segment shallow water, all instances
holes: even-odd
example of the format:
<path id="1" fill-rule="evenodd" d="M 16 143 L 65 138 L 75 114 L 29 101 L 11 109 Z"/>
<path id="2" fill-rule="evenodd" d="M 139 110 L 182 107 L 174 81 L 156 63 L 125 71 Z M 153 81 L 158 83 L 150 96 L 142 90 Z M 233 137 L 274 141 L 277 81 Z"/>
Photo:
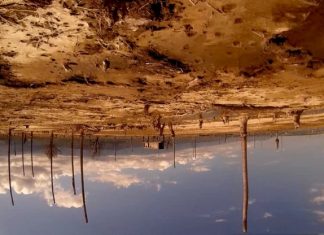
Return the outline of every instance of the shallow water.
<path id="1" fill-rule="evenodd" d="M 25 177 L 23 174 L 20 138 L 12 138 L 11 143 L 10 168 L 12 192 L 14 207 L 11 202 L 8 175 L 7 139 L 0 140 L 0 218 L 0 234 L 63 234 L 240 234 L 244 228 L 242 224 L 244 203 L 242 185 L 242 153 L 240 137 L 227 136 L 213 137 L 196 137 L 196 156 L 193 138 L 176 139 L 175 159 L 171 141 L 167 150 L 159 150 L 144 149 L 142 139 L 100 139 L 100 152 L 94 155 L 88 138 L 85 139 L 84 164 L 84 177 L 85 205 L 82 200 L 82 191 L 80 175 L 80 155 L 79 138 L 75 137 L 74 159 L 76 195 L 73 195 L 71 153 L 70 140 L 54 139 L 54 143 L 59 149 L 58 155 L 53 158 L 53 194 L 51 180 L 50 159 L 45 153 L 50 140 L 44 139 L 34 139 L 33 148 L 33 160 L 34 178 L 31 172 L 30 138 L 24 144 L 24 157 Z M 249 188 L 247 222 L 248 233 L 323 233 L 324 217 L 324 134 L 309 135 L 295 134 L 279 136 L 279 147 L 276 146 L 276 136 L 249 136 L 247 144 L 248 178 Z M 89 222 L 85 224 L 85 212 Z"/>

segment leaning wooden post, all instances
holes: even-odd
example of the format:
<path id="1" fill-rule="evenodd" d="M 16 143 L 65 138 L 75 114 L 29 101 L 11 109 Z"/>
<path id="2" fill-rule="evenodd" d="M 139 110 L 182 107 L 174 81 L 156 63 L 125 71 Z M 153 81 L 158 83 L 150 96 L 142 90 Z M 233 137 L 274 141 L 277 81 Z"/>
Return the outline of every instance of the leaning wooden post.
<path id="1" fill-rule="evenodd" d="M 248 226 L 248 204 L 249 196 L 248 175 L 247 154 L 247 127 L 248 117 L 243 115 L 240 119 L 240 133 L 241 139 L 242 159 L 242 175 L 243 191 L 242 220 L 242 228 L 243 232 L 247 232 Z"/>
<path id="2" fill-rule="evenodd" d="M 83 152 L 84 132 L 82 129 L 81 133 L 81 137 L 80 152 L 80 162 L 81 180 L 81 185 L 82 197 L 84 213 L 85 223 L 88 223 L 87 209 L 86 207 L 85 196 L 84 183 L 84 179 L 83 162 Z"/>
<path id="3" fill-rule="evenodd" d="M 12 130 L 13 129 L 9 128 L 8 139 L 8 176 L 9 184 L 9 188 L 11 199 L 12 206 L 14 206 L 14 202 L 12 190 L 11 179 L 11 140 Z"/>

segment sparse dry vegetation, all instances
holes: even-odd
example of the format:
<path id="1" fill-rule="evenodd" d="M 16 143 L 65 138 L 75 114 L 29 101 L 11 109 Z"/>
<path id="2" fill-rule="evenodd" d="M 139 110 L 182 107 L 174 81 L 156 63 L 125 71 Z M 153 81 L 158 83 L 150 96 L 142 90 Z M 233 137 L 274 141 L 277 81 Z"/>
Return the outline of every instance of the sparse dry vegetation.
<path id="1" fill-rule="evenodd" d="M 274 112 L 278 113 L 310 108 L 321 108 L 323 104 L 323 57 L 321 43 L 312 43 L 313 38 L 317 42 L 322 38 L 318 24 L 322 19 L 323 2 L 311 1 L 299 2 L 289 1 L 283 4 L 275 0 L 263 5 L 257 1 L 230 2 L 220 1 L 156 0 L 100 0 L 92 1 L 46 0 L 42 1 L 32 0 L 7 0 L 0 3 L 1 44 L 0 53 L 0 117 L 2 121 L 0 130 L 10 125 L 30 125 L 36 127 L 54 127 L 63 129 L 69 126 L 84 126 L 87 130 L 98 133 L 107 130 L 130 132 L 137 130 L 149 130 L 161 134 L 167 125 L 175 131 L 181 125 L 193 125 L 200 131 L 205 131 L 209 124 L 206 113 L 215 112 L 213 120 L 227 127 L 230 120 L 237 120 L 236 116 L 227 117 L 227 112 L 248 112 L 256 117 L 259 111 L 272 118 Z M 223 119 L 219 113 L 226 113 Z"/>

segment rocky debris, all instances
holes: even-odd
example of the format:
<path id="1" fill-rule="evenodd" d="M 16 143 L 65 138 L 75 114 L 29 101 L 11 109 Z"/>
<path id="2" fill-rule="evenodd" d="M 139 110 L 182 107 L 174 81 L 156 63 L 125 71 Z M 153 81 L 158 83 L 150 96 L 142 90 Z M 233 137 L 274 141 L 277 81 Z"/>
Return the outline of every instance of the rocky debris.
<path id="1" fill-rule="evenodd" d="M 0 85 L 13 88 L 39 88 L 44 87 L 53 83 L 46 81 L 41 82 L 27 81 L 19 79 L 12 73 L 11 67 L 9 63 L 5 60 L 0 58 Z"/>
<path id="2" fill-rule="evenodd" d="M 166 55 L 161 53 L 155 49 L 151 48 L 147 50 L 147 54 L 153 59 L 161 62 L 166 65 L 171 67 L 176 70 L 177 70 L 182 73 L 187 73 L 191 71 L 190 66 L 174 58 L 171 58 Z"/>
<path id="3" fill-rule="evenodd" d="M 264 64 L 259 66 L 252 65 L 254 66 L 249 66 L 242 69 L 240 71 L 239 75 L 247 78 L 258 77 L 256 76 L 266 73 L 264 72 L 269 72 L 272 68 L 271 69 L 271 64 Z"/>
<path id="4" fill-rule="evenodd" d="M 221 6 L 221 7 L 217 9 L 218 11 L 218 12 L 227 14 L 228 13 L 229 13 L 237 7 L 237 5 L 233 3 L 228 3 Z"/>
<path id="5" fill-rule="evenodd" d="M 61 81 L 65 83 L 74 82 L 80 84 L 93 85 L 98 84 L 102 85 L 102 83 L 98 82 L 95 77 L 90 76 L 78 75 L 74 75 L 72 76 L 64 79 Z"/>
<path id="6" fill-rule="evenodd" d="M 27 0 L 26 2 L 34 4 L 40 7 L 43 7 L 51 4 L 53 0 Z"/>
<path id="7" fill-rule="evenodd" d="M 148 18 L 149 19 L 159 21 L 169 19 L 174 16 L 175 16 L 178 11 L 181 11 L 181 8 L 178 8 L 176 3 L 173 2 L 175 1 L 163 0 L 106 0 L 98 0 L 88 3 L 89 6 L 100 8 L 98 9 L 103 9 L 105 14 L 110 20 L 111 25 L 115 25 L 114 24 L 128 16 Z"/>
<path id="8" fill-rule="evenodd" d="M 193 36 L 197 34 L 198 33 L 194 31 L 192 26 L 189 24 L 185 24 L 184 26 L 186 35 L 189 37 Z"/>
<path id="9" fill-rule="evenodd" d="M 72 62 L 66 62 L 62 64 L 63 68 L 65 71 L 66 72 L 72 72 L 72 65 L 78 65 L 76 63 Z"/>
<path id="10" fill-rule="evenodd" d="M 151 106 L 149 103 L 145 103 L 144 106 L 144 115 L 148 116 L 149 114 L 149 110 Z"/>
<path id="11" fill-rule="evenodd" d="M 275 44 L 276 45 L 281 46 L 287 41 L 287 37 L 284 36 L 279 34 L 277 34 L 275 35 L 269 39 L 269 43 L 271 44 Z"/>
<path id="12" fill-rule="evenodd" d="M 11 50 L 12 51 L 4 52 L 3 51 L 2 56 L 5 57 L 15 57 L 18 53 L 18 52 Z"/>
<path id="13" fill-rule="evenodd" d="M 5 76 L 7 77 L 5 78 L 4 78 L 0 76 L 0 85 L 6 86 L 7 87 L 20 89 L 21 88 L 29 88 L 34 89 L 46 87 L 48 85 L 54 84 L 50 82 L 35 82 L 19 80 L 12 77 Z"/>
<path id="14" fill-rule="evenodd" d="M 295 129 L 299 128 L 301 124 L 300 121 L 301 116 L 304 110 L 294 110 L 289 113 L 293 118 L 293 121 Z"/>
<path id="15" fill-rule="evenodd" d="M 223 114 L 221 118 L 224 125 L 227 125 L 225 124 L 229 125 L 230 120 L 230 116 L 227 114 Z"/>
<path id="16" fill-rule="evenodd" d="M 0 57 L 0 82 L 1 82 L 12 77 L 11 67 L 9 63 L 5 60 Z"/>
<path id="17" fill-rule="evenodd" d="M 138 77 L 136 80 L 136 81 L 139 85 L 143 85 L 144 86 L 148 84 L 147 79 L 143 77 Z"/>
<path id="18" fill-rule="evenodd" d="M 320 68 L 323 67 L 323 61 L 319 59 L 310 59 L 307 63 L 307 68 L 313 69 L 315 70 Z"/>
<path id="19" fill-rule="evenodd" d="M 107 58 L 103 60 L 102 63 L 102 68 L 105 73 L 110 67 L 110 62 Z"/>

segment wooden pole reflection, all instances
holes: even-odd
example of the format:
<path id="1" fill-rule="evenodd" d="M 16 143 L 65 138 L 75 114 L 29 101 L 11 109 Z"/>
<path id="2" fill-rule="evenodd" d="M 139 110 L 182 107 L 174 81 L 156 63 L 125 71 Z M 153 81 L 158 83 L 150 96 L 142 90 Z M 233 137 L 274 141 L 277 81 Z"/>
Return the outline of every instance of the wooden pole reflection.
<path id="1" fill-rule="evenodd" d="M 9 188 L 11 199 L 12 206 L 14 206 L 14 202 L 12 190 L 11 179 L 11 141 L 12 131 L 13 130 L 9 129 L 8 138 L 8 176 L 9 184 Z"/>
<path id="2" fill-rule="evenodd" d="M 195 159 L 196 157 L 196 136 L 194 141 L 195 153 Z"/>
<path id="3" fill-rule="evenodd" d="M 84 179 L 83 162 L 83 157 L 84 133 L 82 129 L 81 135 L 80 152 L 80 162 L 81 180 L 81 185 L 82 197 L 84 213 L 85 223 L 88 223 L 87 209 L 86 207 L 85 196 L 84 183 Z"/>
<path id="4" fill-rule="evenodd" d="M 173 136 L 173 150 L 174 164 L 174 168 L 176 168 L 176 159 L 175 150 L 176 146 L 175 148 L 176 143 L 175 140 L 175 136 Z"/>
<path id="5" fill-rule="evenodd" d="M 31 141 L 30 145 L 31 143 L 30 147 L 31 159 L 31 164 L 32 176 L 34 179 L 34 174 L 33 159 L 33 132 L 31 132 L 30 136 L 31 134 Z"/>
<path id="6" fill-rule="evenodd" d="M 116 137 L 114 137 L 114 150 L 115 162 L 117 159 L 117 155 L 116 142 Z"/>
<path id="7" fill-rule="evenodd" d="M 193 158 L 196 158 L 196 137 L 194 137 L 193 144 Z"/>
<path id="8" fill-rule="evenodd" d="M 255 133 L 253 136 L 253 147 L 255 150 Z"/>
<path id="9" fill-rule="evenodd" d="M 16 156 L 17 155 L 16 144 L 15 139 L 14 141 L 14 155 Z"/>
<path id="10" fill-rule="evenodd" d="M 22 156 L 22 162 L 23 176 L 25 176 L 25 172 L 24 159 L 24 143 L 25 135 L 24 137 L 25 133 L 23 131 L 21 134 L 21 142 Z"/>
<path id="11" fill-rule="evenodd" d="M 54 136 L 53 132 L 51 132 L 50 143 L 49 158 L 50 156 L 50 166 L 51 182 L 51 188 L 53 201 L 54 205 L 56 203 L 55 200 L 54 186 L 53 177 L 53 159 L 54 151 L 53 153 L 54 145 Z"/>
<path id="12" fill-rule="evenodd" d="M 133 137 L 131 137 L 131 152 L 133 152 Z"/>
<path id="13" fill-rule="evenodd" d="M 276 133 L 276 140 L 275 138 L 276 147 L 277 151 L 279 148 L 279 143 L 280 141 L 279 140 L 278 133 Z"/>
<path id="14" fill-rule="evenodd" d="M 195 137 L 192 142 L 192 158 L 196 157 L 195 156 L 195 142 L 194 144 L 195 139 Z"/>
<path id="15" fill-rule="evenodd" d="M 242 214 L 242 228 L 243 232 L 247 232 L 248 228 L 248 206 L 249 194 L 248 175 L 247 154 L 247 125 L 248 117 L 246 116 L 242 116 L 240 122 L 240 134 L 241 138 L 242 158 L 242 173 L 243 193 Z"/>
<path id="16" fill-rule="evenodd" d="M 72 130 L 71 141 L 71 158 L 72 174 L 72 184 L 74 195 L 76 195 L 75 180 L 74 162 L 74 134 Z"/>

